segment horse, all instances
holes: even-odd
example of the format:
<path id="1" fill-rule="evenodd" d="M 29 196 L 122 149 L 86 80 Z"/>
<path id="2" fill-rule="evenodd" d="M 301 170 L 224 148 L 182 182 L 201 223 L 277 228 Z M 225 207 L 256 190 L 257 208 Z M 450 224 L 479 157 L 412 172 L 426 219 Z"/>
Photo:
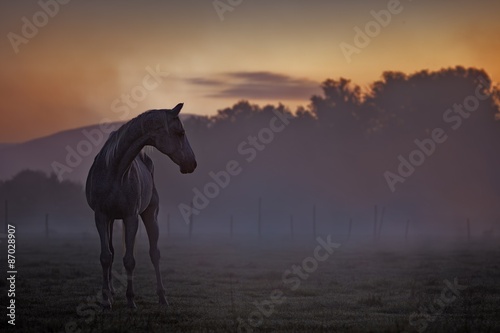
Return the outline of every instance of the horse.
<path id="1" fill-rule="evenodd" d="M 177 164 L 183 174 L 192 173 L 197 167 L 196 159 L 178 115 L 184 105 L 180 103 L 172 109 L 149 110 L 124 124 L 117 131 L 112 132 L 100 151 L 96 156 L 89 172 L 86 183 L 86 199 L 95 216 L 95 223 L 99 234 L 101 246 L 100 259 L 103 277 L 102 291 L 103 307 L 111 309 L 114 292 L 112 281 L 111 269 L 114 258 L 114 250 L 112 242 L 113 226 L 114 220 L 119 219 L 123 220 L 125 251 L 123 262 L 127 275 L 127 284 L 126 295 L 128 307 L 135 309 L 133 281 L 133 271 L 135 267 L 134 246 L 140 216 L 144 224 L 149 240 L 149 255 L 155 270 L 157 283 L 157 293 L 160 304 L 168 305 L 159 267 L 160 253 L 158 246 L 159 230 L 157 218 L 159 209 L 159 199 L 153 177 L 154 171 L 153 160 L 144 152 L 146 146 L 153 146 Z"/>

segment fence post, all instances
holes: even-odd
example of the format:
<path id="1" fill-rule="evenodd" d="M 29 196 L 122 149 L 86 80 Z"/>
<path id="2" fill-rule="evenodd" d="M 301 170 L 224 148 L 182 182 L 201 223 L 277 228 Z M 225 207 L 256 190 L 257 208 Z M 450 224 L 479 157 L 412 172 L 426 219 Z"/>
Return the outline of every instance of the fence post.
<path id="1" fill-rule="evenodd" d="M 385 213 L 385 207 L 386 206 L 382 207 L 381 215 L 378 227 L 378 232 L 377 239 L 378 241 L 381 237 L 381 235 L 383 224 Z"/>
<path id="2" fill-rule="evenodd" d="M 170 224 L 170 213 L 167 213 L 167 237 L 171 237 Z"/>
<path id="3" fill-rule="evenodd" d="M 350 240 L 351 236 L 352 228 L 352 218 L 350 218 L 349 222 L 348 235 L 347 240 Z"/>
<path id="4" fill-rule="evenodd" d="M 261 217 L 261 209 L 262 199 L 263 198 L 259 197 L 258 204 L 258 235 L 260 240 L 262 234 Z"/>
<path id="5" fill-rule="evenodd" d="M 48 240 L 49 237 L 49 216 L 48 212 L 45 216 L 45 235 Z"/>
<path id="6" fill-rule="evenodd" d="M 467 238 L 469 243 L 471 240 L 471 232 L 470 221 L 468 217 L 467 220 Z"/>
<path id="7" fill-rule="evenodd" d="M 190 240 L 192 238 L 193 228 L 194 217 L 192 216 L 195 215 L 191 212 L 193 212 L 193 203 L 192 199 L 190 205 L 191 211 L 190 209 L 191 213 L 189 220 L 189 236 Z"/>
<path id="8" fill-rule="evenodd" d="M 4 225 L 5 229 L 5 234 L 9 233 L 8 232 L 8 222 L 9 224 L 8 219 L 8 201 L 9 200 L 5 199 L 5 227 Z"/>
<path id="9" fill-rule="evenodd" d="M 405 234 L 405 241 L 408 241 L 409 227 L 410 223 L 410 219 L 408 219 L 406 223 Z"/>
<path id="10" fill-rule="evenodd" d="M 313 239 L 316 240 L 316 204 L 314 204 L 313 207 L 313 216 L 312 223 L 313 235 Z"/>
<path id="11" fill-rule="evenodd" d="M 230 237 L 233 238 L 233 215 L 231 215 L 230 218 Z"/>

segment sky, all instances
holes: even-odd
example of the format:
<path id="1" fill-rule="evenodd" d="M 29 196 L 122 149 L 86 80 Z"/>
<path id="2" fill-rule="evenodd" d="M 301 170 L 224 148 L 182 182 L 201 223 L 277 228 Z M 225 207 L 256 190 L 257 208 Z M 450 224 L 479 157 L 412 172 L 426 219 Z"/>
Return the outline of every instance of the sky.
<path id="1" fill-rule="evenodd" d="M 127 120 L 150 108 L 171 108 L 180 102 L 185 102 L 184 113 L 210 115 L 243 99 L 259 104 L 282 103 L 295 110 L 298 105 L 306 106 L 311 95 L 321 93 L 320 84 L 328 78 L 346 77 L 366 89 L 387 70 L 409 73 L 424 69 L 437 70 L 458 65 L 484 68 L 496 83 L 500 80 L 500 38 L 499 1 L 377 0 L 356 1 L 340 0 L 220 0 L 131 1 L 63 0 L 30 1 L 0 3 L 0 96 L 0 142 L 21 142 L 60 131 L 106 121 Z M 379 21 L 375 20 L 374 13 L 378 13 Z"/>

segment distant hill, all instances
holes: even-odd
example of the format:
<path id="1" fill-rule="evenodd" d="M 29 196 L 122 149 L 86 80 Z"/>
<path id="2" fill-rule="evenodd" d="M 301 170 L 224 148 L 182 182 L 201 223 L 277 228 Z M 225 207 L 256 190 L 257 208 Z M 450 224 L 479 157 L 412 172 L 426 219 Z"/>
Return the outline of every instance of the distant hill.
<path id="1" fill-rule="evenodd" d="M 0 150 L 2 150 L 6 148 L 12 147 L 16 145 L 15 143 L 0 143 Z"/>
<path id="2" fill-rule="evenodd" d="M 67 157 L 71 155 L 70 151 L 76 151 L 79 144 L 83 141 L 90 142 L 84 133 L 95 133 L 100 130 L 100 125 L 93 125 L 84 127 L 62 131 L 51 135 L 39 138 L 22 143 L 13 144 L 7 143 L 0 143 L 0 180 L 4 180 L 10 178 L 22 170 L 28 169 L 33 170 L 39 170 L 49 173 L 54 172 L 54 165 L 64 165 L 68 166 Z M 92 149 L 89 155 L 82 158 L 81 162 L 69 165 L 71 172 L 65 172 L 62 179 L 84 182 L 94 158 L 108 137 L 105 133 L 103 139 L 96 145 L 92 144 Z M 117 128 L 123 124 L 123 122 L 109 123 Z M 183 120 L 193 115 L 185 114 Z M 86 148 L 90 145 L 83 144 Z"/>

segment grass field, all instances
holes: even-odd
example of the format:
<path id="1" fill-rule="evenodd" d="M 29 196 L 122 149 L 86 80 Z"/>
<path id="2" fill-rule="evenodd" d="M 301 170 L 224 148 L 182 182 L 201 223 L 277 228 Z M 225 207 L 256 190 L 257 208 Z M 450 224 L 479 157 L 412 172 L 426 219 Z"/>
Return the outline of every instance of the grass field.
<path id="1" fill-rule="evenodd" d="M 500 332 L 500 246 L 480 244 L 442 248 L 423 246 L 412 246 L 397 250 L 388 245 L 364 245 L 343 244 L 330 254 L 322 250 L 323 261 L 313 259 L 318 242 L 292 244 L 287 239 L 264 242 L 206 238 L 202 240 L 179 238 L 162 239 L 161 249 L 162 257 L 161 264 L 169 307 L 157 305 L 154 273 L 148 254 L 146 239 L 139 239 L 136 249 L 135 283 L 137 310 L 126 309 L 122 272 L 121 249 L 117 249 L 114 270 L 119 273 L 115 283 L 117 294 L 111 311 L 102 312 L 97 299 L 101 285 L 101 273 L 97 235 L 67 239 L 53 239 L 47 244 L 17 235 L 16 327 L 9 325 L 4 313 L 1 332 L 271 332 Z M 300 275 L 286 274 L 294 265 L 304 265 Z M 445 280 L 453 284 L 456 280 L 461 287 L 451 292 Z M 7 293 L 2 291 L 2 307 L 6 313 Z M 1 279 L 2 290 L 8 290 L 6 280 Z M 289 283 L 282 282 L 284 273 Z"/>

